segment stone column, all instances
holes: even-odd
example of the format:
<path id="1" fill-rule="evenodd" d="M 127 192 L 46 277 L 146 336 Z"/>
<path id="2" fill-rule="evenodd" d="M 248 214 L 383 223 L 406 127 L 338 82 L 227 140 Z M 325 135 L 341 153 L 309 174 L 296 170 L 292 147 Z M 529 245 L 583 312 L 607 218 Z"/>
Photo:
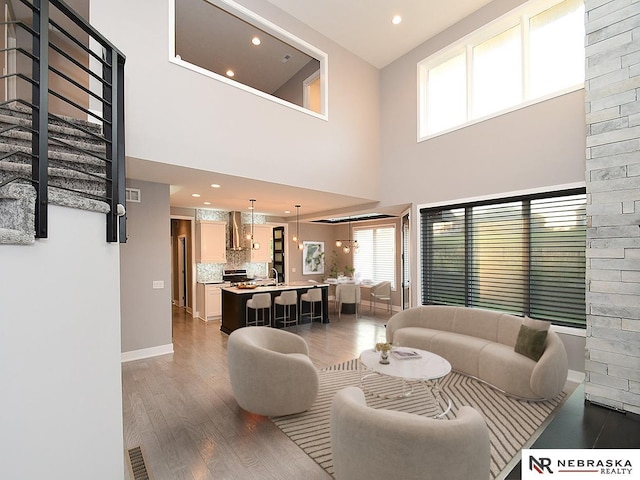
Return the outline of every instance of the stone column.
<path id="1" fill-rule="evenodd" d="M 586 70 L 585 87 L 587 132 L 586 147 L 586 180 L 588 199 L 587 265 L 586 398 L 590 401 L 625 411 L 640 413 L 640 0 L 586 0 Z"/>

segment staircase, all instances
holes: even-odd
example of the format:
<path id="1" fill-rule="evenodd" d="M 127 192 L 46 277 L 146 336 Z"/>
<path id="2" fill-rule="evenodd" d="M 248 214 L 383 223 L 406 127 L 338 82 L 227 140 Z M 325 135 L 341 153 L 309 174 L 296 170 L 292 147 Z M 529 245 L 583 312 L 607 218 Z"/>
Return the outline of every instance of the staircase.
<path id="1" fill-rule="evenodd" d="M 85 121 L 49 114 L 48 139 L 48 203 L 107 214 L 111 210 L 107 201 L 107 184 L 105 168 L 105 141 L 102 136 L 102 127 Z M 30 244 L 35 242 L 35 211 L 36 191 L 31 182 L 32 123 L 31 118 L 31 109 L 15 103 L 0 107 L 0 244 Z"/>

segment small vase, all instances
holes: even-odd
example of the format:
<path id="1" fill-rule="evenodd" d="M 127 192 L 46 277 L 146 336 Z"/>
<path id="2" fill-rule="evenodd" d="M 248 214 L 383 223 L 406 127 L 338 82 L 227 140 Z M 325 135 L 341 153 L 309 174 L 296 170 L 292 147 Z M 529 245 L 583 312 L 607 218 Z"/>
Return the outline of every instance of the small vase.
<path id="1" fill-rule="evenodd" d="M 380 358 L 379 363 L 384 364 L 389 364 L 389 352 L 387 351 L 381 351 L 380 354 Z"/>

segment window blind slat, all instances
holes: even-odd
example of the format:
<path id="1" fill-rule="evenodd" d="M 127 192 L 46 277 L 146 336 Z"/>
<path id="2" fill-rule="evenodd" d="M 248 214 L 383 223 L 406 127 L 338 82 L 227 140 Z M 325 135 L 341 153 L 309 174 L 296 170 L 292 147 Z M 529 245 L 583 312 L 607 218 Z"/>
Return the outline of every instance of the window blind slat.
<path id="1" fill-rule="evenodd" d="M 378 226 L 370 228 L 354 228 L 354 239 L 359 243 L 358 251 L 354 251 L 354 268 L 362 280 L 370 280 L 376 283 L 383 281 L 390 281 L 394 290 L 396 286 L 395 243 L 395 226 Z"/>
<path id="2" fill-rule="evenodd" d="M 559 193 L 525 196 L 515 199 L 472 204 L 457 208 L 447 207 L 421 210 L 422 288 L 422 304 L 449 304 L 494 309 L 520 315 L 528 315 L 566 325 L 585 325 L 586 219 L 586 198 L 584 193 Z"/>

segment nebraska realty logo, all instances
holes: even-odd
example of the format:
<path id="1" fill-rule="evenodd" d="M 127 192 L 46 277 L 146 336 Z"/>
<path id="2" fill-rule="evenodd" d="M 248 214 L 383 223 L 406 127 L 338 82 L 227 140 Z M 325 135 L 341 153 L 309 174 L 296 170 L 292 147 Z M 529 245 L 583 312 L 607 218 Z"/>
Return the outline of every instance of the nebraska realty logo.
<path id="1" fill-rule="evenodd" d="M 523 449 L 522 454 L 521 470 L 522 480 L 541 479 L 545 477 L 556 479 L 580 479 L 585 480 L 591 478 L 619 478 L 640 480 L 640 461 L 636 461 L 639 467 L 635 468 L 634 461 L 638 459 L 640 454 L 638 449 Z"/>

